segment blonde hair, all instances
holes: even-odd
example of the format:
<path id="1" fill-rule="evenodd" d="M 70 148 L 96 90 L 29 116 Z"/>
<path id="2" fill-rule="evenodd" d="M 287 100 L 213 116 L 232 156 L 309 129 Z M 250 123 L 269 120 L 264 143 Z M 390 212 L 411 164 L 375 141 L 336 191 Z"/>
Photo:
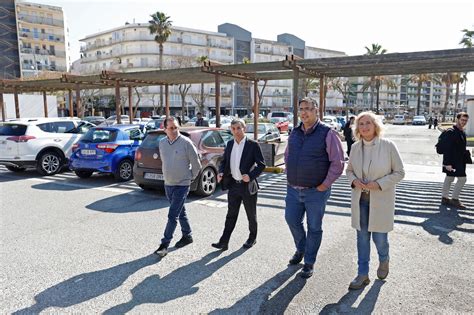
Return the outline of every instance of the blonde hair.
<path id="1" fill-rule="evenodd" d="M 381 119 L 380 119 L 372 112 L 367 111 L 361 113 L 356 117 L 354 125 L 354 135 L 357 140 L 361 140 L 361 137 L 358 124 L 360 119 L 364 117 L 369 117 L 369 118 L 374 125 L 375 127 L 375 136 L 380 137 L 382 136 L 383 132 L 383 125 Z"/>

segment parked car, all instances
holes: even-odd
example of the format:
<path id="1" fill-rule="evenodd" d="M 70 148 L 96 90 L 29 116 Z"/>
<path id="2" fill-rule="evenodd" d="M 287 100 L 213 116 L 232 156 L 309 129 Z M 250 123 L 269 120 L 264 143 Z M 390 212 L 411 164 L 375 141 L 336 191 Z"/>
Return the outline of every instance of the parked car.
<path id="1" fill-rule="evenodd" d="M 91 128 L 73 147 L 73 152 L 70 158 L 69 166 L 76 174 L 79 178 L 89 178 L 94 172 L 107 173 L 113 174 L 118 181 L 127 181 L 133 178 L 133 168 L 135 153 L 143 138 L 143 134 L 140 130 L 138 125 L 114 125 L 116 126 L 100 127 Z"/>
<path id="2" fill-rule="evenodd" d="M 324 116 L 322 120 L 323 124 L 324 123 L 333 129 L 337 131 L 340 131 L 342 127 L 340 123 L 338 121 L 336 117 L 337 116 Z"/>
<path id="3" fill-rule="evenodd" d="M 267 120 L 268 118 L 270 120 L 271 118 L 282 117 L 288 119 L 292 119 L 293 115 L 291 112 L 281 111 L 272 111 L 274 112 L 270 112 L 267 116 Z"/>
<path id="4" fill-rule="evenodd" d="M 394 117 L 392 121 L 392 124 L 395 125 L 405 125 L 406 121 L 405 120 L 405 116 L 403 115 L 394 115 Z"/>
<path id="5" fill-rule="evenodd" d="M 113 116 L 108 117 L 104 122 L 99 125 L 101 126 L 105 126 L 116 125 L 117 123 L 117 116 L 115 115 L 111 115 Z M 121 123 L 124 124 L 128 124 L 130 123 L 130 119 L 128 115 L 121 115 Z"/>
<path id="6" fill-rule="evenodd" d="M 80 137 L 95 125 L 88 122 L 67 118 L 32 118 L 30 119 L 23 119 L 13 120 L 6 122 L 0 122 L 0 165 L 5 165 L 8 170 L 15 172 L 21 172 L 28 168 L 35 168 L 42 175 L 53 175 L 59 172 L 62 168 L 68 164 L 68 158 L 72 151 L 73 144 L 79 141 Z"/>
<path id="7" fill-rule="evenodd" d="M 270 121 L 272 123 L 276 126 L 280 133 L 284 132 L 288 132 L 289 122 L 287 118 L 279 117 L 273 117 L 275 118 L 271 118 Z"/>
<path id="8" fill-rule="evenodd" d="M 82 119 L 83 120 L 89 122 L 95 125 L 98 125 L 102 123 L 106 120 L 105 117 L 99 116 L 87 116 Z"/>
<path id="9" fill-rule="evenodd" d="M 258 130 L 257 141 L 262 142 L 276 141 L 280 141 L 281 137 L 279 131 L 275 125 L 271 123 L 259 123 L 258 126 Z M 247 124 L 246 127 L 246 136 L 252 139 L 254 139 L 254 124 Z"/>
<path id="10" fill-rule="evenodd" d="M 384 115 L 376 115 L 377 118 L 381 120 L 379 121 L 383 122 L 381 123 L 384 124 L 386 123 L 386 119 Z"/>
<path id="11" fill-rule="evenodd" d="M 198 150 L 201 160 L 202 168 L 198 177 L 191 185 L 190 190 L 195 192 L 199 195 L 206 196 L 213 194 L 217 187 L 217 177 L 219 165 L 223 158 L 224 150 L 226 143 L 233 138 L 230 131 L 219 128 L 197 127 L 184 127 L 180 129 L 182 135 L 190 138 Z M 134 181 L 143 189 L 163 187 L 164 183 L 162 168 L 162 164 L 159 153 L 159 141 L 167 136 L 163 130 L 150 131 L 136 152 L 135 157 L 135 163 L 133 169 L 134 177 Z"/>
<path id="12" fill-rule="evenodd" d="M 223 116 L 222 118 L 221 116 L 220 123 L 221 124 L 220 128 L 226 129 L 230 129 L 231 121 L 232 123 L 232 119 L 231 117 L 227 117 Z M 209 121 L 209 127 L 216 127 L 216 118 L 211 118 Z"/>
<path id="13" fill-rule="evenodd" d="M 153 119 L 145 124 L 145 131 L 146 133 L 151 130 L 164 129 L 164 121 L 165 119 L 160 118 L 158 119 Z"/>
<path id="14" fill-rule="evenodd" d="M 414 116 L 412 121 L 412 125 L 426 125 L 426 118 L 423 116 Z"/>

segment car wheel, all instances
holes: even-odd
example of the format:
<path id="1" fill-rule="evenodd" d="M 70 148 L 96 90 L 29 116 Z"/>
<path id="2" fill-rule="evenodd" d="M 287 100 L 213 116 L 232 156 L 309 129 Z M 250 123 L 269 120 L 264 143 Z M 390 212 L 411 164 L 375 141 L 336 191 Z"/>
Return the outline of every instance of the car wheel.
<path id="1" fill-rule="evenodd" d="M 133 177 L 133 163 L 131 160 L 125 159 L 127 160 L 122 160 L 119 164 L 114 174 L 115 178 L 120 181 L 128 181 L 132 179 Z"/>
<path id="2" fill-rule="evenodd" d="M 6 166 L 6 167 L 9 171 L 16 172 L 21 172 L 25 171 L 25 168 L 21 167 L 11 166 Z"/>
<path id="3" fill-rule="evenodd" d="M 217 186 L 217 179 L 216 172 L 210 167 L 208 167 L 204 169 L 199 177 L 198 182 L 196 193 L 197 194 L 201 196 L 208 196 L 212 195 L 215 191 Z"/>
<path id="4" fill-rule="evenodd" d="M 79 170 L 75 171 L 75 173 L 78 177 L 83 178 L 88 178 L 92 176 L 93 172 L 91 171 L 82 171 Z"/>
<path id="5" fill-rule="evenodd" d="M 39 157 L 37 165 L 37 170 L 41 175 L 45 175 L 49 176 L 58 173 L 61 169 L 63 163 L 63 159 L 62 158 L 57 152 L 51 151 L 46 151 Z"/>

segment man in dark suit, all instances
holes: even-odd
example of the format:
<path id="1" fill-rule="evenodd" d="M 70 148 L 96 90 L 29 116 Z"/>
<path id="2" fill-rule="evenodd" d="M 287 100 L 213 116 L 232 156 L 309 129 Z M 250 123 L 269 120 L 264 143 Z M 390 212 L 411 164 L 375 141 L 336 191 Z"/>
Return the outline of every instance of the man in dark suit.
<path id="1" fill-rule="evenodd" d="M 231 122 L 231 129 L 234 139 L 228 142 L 224 152 L 224 158 L 220 165 L 218 177 L 218 182 L 222 182 L 222 186 L 223 190 L 228 189 L 228 210 L 223 233 L 218 243 L 213 243 L 212 246 L 222 250 L 227 250 L 229 241 L 237 220 L 241 203 L 243 202 L 249 223 L 249 237 L 242 247 L 249 248 L 256 244 L 257 228 L 257 224 L 256 209 L 258 184 L 256 178 L 261 174 L 265 167 L 263 155 L 260 147 L 257 142 L 245 137 L 245 131 L 246 125 L 244 121 L 240 119 L 236 119 Z"/>

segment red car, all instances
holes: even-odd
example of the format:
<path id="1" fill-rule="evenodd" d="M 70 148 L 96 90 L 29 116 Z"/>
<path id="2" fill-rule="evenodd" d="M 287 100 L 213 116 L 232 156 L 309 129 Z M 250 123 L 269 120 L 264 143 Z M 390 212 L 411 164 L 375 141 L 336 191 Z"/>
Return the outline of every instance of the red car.
<path id="1" fill-rule="evenodd" d="M 201 127 L 184 127 L 180 129 L 180 135 L 188 137 L 192 140 L 197 149 L 201 159 L 202 168 L 197 180 L 191 183 L 190 191 L 195 191 L 197 195 L 207 196 L 212 195 L 217 187 L 217 177 L 219 165 L 223 158 L 224 150 L 227 142 L 232 139 L 232 135 L 230 131 L 219 128 Z M 149 132 L 138 149 L 135 154 L 135 161 L 133 169 L 133 176 L 134 180 L 142 189 L 155 188 L 160 188 L 164 186 L 162 168 L 162 164 L 159 153 L 159 141 L 167 136 L 163 130 L 154 130 Z"/>
<path id="2" fill-rule="evenodd" d="M 289 124 L 289 122 L 287 118 L 281 117 L 275 117 L 270 119 L 270 122 L 275 124 L 275 126 L 279 129 L 280 133 L 287 132 L 288 132 Z"/>

